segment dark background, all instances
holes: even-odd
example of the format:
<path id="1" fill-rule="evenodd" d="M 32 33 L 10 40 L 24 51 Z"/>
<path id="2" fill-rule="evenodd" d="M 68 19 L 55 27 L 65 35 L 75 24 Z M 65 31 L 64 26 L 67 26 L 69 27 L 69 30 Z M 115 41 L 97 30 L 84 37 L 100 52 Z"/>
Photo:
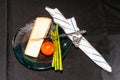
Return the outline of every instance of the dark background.
<path id="1" fill-rule="evenodd" d="M 0 80 L 59 80 L 110 80 L 119 80 L 120 73 L 116 73 L 120 71 L 120 69 L 116 70 L 118 65 L 116 64 L 117 60 L 113 60 L 116 59 L 116 53 L 117 55 L 118 53 L 117 58 L 119 58 L 119 47 L 120 41 L 119 37 L 120 33 L 120 2 L 116 0 L 65 0 L 0 0 L 0 43 L 1 41 L 0 48 Z M 63 63 L 63 65 L 64 69 L 62 73 L 56 72 L 53 70 L 40 71 L 36 71 L 28 69 L 18 62 L 13 52 L 12 45 L 12 41 L 13 37 L 19 28 L 22 27 L 28 22 L 35 19 L 37 17 L 42 16 L 51 17 L 45 9 L 45 6 L 48 6 L 52 8 L 57 8 L 63 13 L 66 18 L 69 18 L 74 16 L 77 22 L 78 27 L 81 29 L 87 29 L 87 34 L 83 36 L 99 51 L 112 67 L 114 72 L 110 73 L 104 71 L 94 63 L 80 50 L 75 48 L 70 41 L 70 46 L 68 54 L 66 58 Z"/>

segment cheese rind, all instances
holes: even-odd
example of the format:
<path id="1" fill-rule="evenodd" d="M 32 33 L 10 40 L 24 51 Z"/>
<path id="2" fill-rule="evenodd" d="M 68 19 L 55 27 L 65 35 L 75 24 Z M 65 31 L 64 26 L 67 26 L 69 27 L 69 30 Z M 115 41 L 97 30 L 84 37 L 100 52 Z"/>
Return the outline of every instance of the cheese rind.
<path id="1" fill-rule="evenodd" d="M 42 38 L 46 36 L 52 23 L 52 20 L 49 18 L 43 17 L 40 17 L 36 18 L 32 31 L 30 35 L 30 37 L 27 44 L 24 54 L 32 57 L 38 57 L 42 43 L 43 43 L 44 39 L 37 40 L 37 39 Z"/>

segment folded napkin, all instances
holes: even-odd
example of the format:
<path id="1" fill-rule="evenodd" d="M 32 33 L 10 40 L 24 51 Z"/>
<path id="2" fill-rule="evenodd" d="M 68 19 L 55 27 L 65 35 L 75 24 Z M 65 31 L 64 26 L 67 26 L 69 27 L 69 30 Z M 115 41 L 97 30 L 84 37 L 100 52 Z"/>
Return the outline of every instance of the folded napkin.
<path id="1" fill-rule="evenodd" d="M 69 35 L 68 36 L 75 46 L 80 48 L 92 61 L 105 70 L 109 72 L 113 71 L 112 70 L 110 66 L 109 65 L 98 51 L 93 47 L 92 46 L 82 35 L 79 31 L 81 30 L 78 28 L 74 17 L 67 19 L 63 16 L 63 15 L 57 8 L 53 9 L 49 8 L 50 7 L 45 7 L 46 11 L 50 12 L 49 13 L 52 17 L 55 23 L 59 24 L 65 32 L 66 33 L 68 33 L 66 34 L 76 32 L 75 34 Z"/>

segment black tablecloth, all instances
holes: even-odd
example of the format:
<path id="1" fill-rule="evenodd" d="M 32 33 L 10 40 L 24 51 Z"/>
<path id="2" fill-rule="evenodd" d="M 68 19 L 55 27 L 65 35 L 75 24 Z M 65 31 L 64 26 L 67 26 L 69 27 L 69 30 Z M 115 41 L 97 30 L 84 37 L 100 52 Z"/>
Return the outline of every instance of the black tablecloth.
<path id="1" fill-rule="evenodd" d="M 117 68 L 112 66 L 118 66 L 114 63 L 118 61 L 113 59 L 117 57 L 112 57 L 110 56 L 115 54 L 119 54 L 119 51 L 117 52 L 119 46 L 118 43 L 119 43 L 119 39 L 117 39 L 117 43 L 116 43 L 111 47 L 114 41 L 119 36 L 120 32 L 120 27 L 119 29 L 120 21 L 120 9 L 119 2 L 115 1 L 105 0 L 57 0 L 0 0 L 0 25 L 1 29 L 0 30 L 1 34 L 0 35 L 0 43 L 1 41 L 0 49 L 1 53 L 0 54 L 0 65 L 1 63 L 0 70 L 0 80 L 59 80 L 111 80 L 118 80 L 119 73 L 115 72 L 118 67 Z M 81 50 L 74 47 L 70 41 L 70 45 L 69 50 L 67 56 L 63 62 L 63 67 L 64 69 L 62 73 L 56 72 L 53 70 L 37 71 L 29 69 L 22 65 L 16 58 L 13 51 L 12 46 L 12 41 L 13 37 L 18 30 L 18 29 L 22 27 L 28 22 L 35 19 L 37 17 L 42 17 L 40 16 L 48 17 L 52 18 L 51 17 L 47 11 L 45 9 L 46 5 L 52 8 L 57 8 L 63 13 L 66 18 L 69 18 L 74 16 L 77 22 L 78 27 L 82 30 L 83 29 L 87 30 L 87 32 L 84 36 L 101 54 L 113 68 L 113 72 L 112 73 L 108 73 L 91 61 L 91 59 L 87 56 Z M 118 74 L 117 77 L 113 75 Z M 117 49 L 115 45 L 118 45 Z"/>

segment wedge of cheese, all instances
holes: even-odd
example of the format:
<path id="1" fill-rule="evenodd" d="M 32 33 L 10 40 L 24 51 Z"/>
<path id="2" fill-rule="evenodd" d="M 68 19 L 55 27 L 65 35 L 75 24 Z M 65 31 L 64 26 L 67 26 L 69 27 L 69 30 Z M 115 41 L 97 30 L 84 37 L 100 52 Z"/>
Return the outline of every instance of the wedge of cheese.
<path id="1" fill-rule="evenodd" d="M 40 39 L 38 38 L 42 38 L 46 36 L 49 30 L 52 23 L 52 20 L 49 18 L 43 17 L 40 17 L 36 18 L 32 31 L 30 35 L 30 37 L 27 44 L 24 54 L 29 56 L 37 58 L 39 54 L 41 46 L 44 40 L 45 39 Z M 38 39 L 40 40 L 37 40 Z"/>

